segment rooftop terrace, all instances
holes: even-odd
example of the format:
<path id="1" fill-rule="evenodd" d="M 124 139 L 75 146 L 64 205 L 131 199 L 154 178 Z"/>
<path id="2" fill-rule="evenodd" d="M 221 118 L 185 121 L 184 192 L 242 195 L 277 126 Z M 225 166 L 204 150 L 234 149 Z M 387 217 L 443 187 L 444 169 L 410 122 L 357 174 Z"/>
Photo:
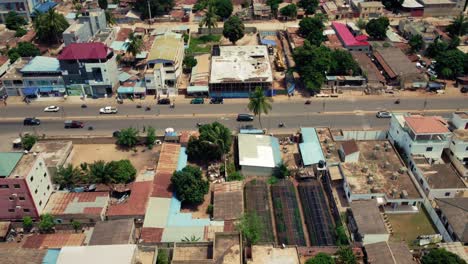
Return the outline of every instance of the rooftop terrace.
<path id="1" fill-rule="evenodd" d="M 437 189 L 467 188 L 464 182 L 457 172 L 452 166 L 451 164 L 430 164 L 427 159 L 421 156 L 413 156 L 413 159 L 416 165 L 422 173 L 428 184 L 432 189 Z"/>
<path id="2" fill-rule="evenodd" d="M 52 167 L 63 164 L 68 156 L 71 150 L 72 146 L 72 141 L 42 141 L 35 144 L 31 150 L 31 152 L 41 153 L 44 160 L 47 166 Z"/>

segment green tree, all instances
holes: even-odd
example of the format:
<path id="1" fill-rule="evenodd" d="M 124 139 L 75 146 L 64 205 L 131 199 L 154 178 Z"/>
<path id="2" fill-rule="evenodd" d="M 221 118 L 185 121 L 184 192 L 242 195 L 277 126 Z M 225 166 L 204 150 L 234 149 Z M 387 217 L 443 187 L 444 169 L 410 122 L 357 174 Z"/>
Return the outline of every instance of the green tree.
<path id="1" fill-rule="evenodd" d="M 362 30 L 366 28 L 367 22 L 361 18 L 360 17 L 356 23 L 356 26 L 360 29 Z"/>
<path id="2" fill-rule="evenodd" d="M 148 1 L 151 11 L 152 18 L 156 17 L 154 16 L 159 16 L 167 14 L 171 11 L 174 6 L 174 1 L 172 0 L 149 0 L 147 1 L 136 1 L 134 5 L 134 9 L 140 13 L 141 13 L 141 19 L 145 19 L 149 18 Z"/>
<path id="3" fill-rule="evenodd" d="M 248 109 L 252 112 L 254 113 L 254 115 L 258 116 L 260 127 L 263 128 L 262 126 L 261 119 L 261 114 L 268 114 L 269 112 L 272 108 L 271 102 L 273 101 L 271 97 L 267 97 L 261 87 L 257 87 L 255 90 L 249 97 Z"/>
<path id="4" fill-rule="evenodd" d="M 435 68 L 436 72 L 444 77 L 449 79 L 460 76 L 464 75 L 468 60 L 468 55 L 457 49 L 451 49 L 453 50 L 448 50 L 442 53 L 436 57 L 437 63 Z"/>
<path id="5" fill-rule="evenodd" d="M 318 8 L 319 2 L 318 0 L 299 0 L 298 5 L 299 7 L 303 8 L 306 14 L 307 15 L 314 14 L 317 8 Z"/>
<path id="6" fill-rule="evenodd" d="M 300 35 L 307 39 L 311 44 L 318 46 L 326 39 L 323 35 L 323 31 L 325 27 L 323 22 L 321 18 L 315 16 L 313 17 L 307 17 L 301 20 L 299 24 L 299 31 Z"/>
<path id="7" fill-rule="evenodd" d="M 123 129 L 121 130 L 117 138 L 117 142 L 116 143 L 121 146 L 124 147 L 130 148 L 136 146 L 136 145 L 138 142 L 138 132 L 135 128 L 129 127 L 131 128 Z"/>
<path id="8" fill-rule="evenodd" d="M 269 7 L 270 6 L 272 12 L 275 17 L 277 16 L 278 8 L 279 8 L 279 4 L 280 4 L 284 1 L 282 0 L 267 0 L 266 3 Z"/>
<path id="9" fill-rule="evenodd" d="M 199 128 L 199 139 L 202 141 L 206 141 L 217 145 L 221 149 L 222 153 L 229 153 L 232 142 L 232 134 L 230 129 L 218 122 L 212 122 L 214 123 L 204 125 Z"/>
<path id="10" fill-rule="evenodd" d="M 31 217 L 29 216 L 24 216 L 23 219 L 23 224 L 22 222 L 23 229 L 27 232 L 28 232 L 32 229 L 33 225 L 33 221 Z"/>
<path id="11" fill-rule="evenodd" d="M 207 9 L 205 15 L 201 20 L 199 24 L 199 28 L 204 26 L 208 28 L 209 34 L 210 36 L 212 33 L 212 28 L 217 28 L 217 23 L 219 19 L 219 16 L 217 15 L 216 8 L 214 4 L 213 0 L 209 0 L 207 4 Z"/>
<path id="12" fill-rule="evenodd" d="M 55 222 L 54 217 L 50 214 L 46 213 L 48 214 L 45 214 L 41 215 L 39 225 L 38 225 L 40 232 L 44 233 L 48 233 L 52 232 L 55 226 Z"/>
<path id="13" fill-rule="evenodd" d="M 463 36 L 467 34 L 468 34 L 468 17 L 464 16 L 466 15 L 462 13 L 460 15 L 453 19 L 451 23 L 447 28 L 447 30 L 452 37 L 459 36 Z"/>
<path id="14" fill-rule="evenodd" d="M 386 36 L 386 32 L 390 23 L 389 22 L 388 18 L 384 16 L 383 16 L 376 19 L 372 19 L 367 23 L 366 28 L 366 32 L 373 38 L 379 40 L 384 40 Z"/>
<path id="15" fill-rule="evenodd" d="M 356 264 L 358 263 L 356 257 L 353 252 L 351 248 L 348 246 L 341 246 L 337 252 L 338 258 L 338 263 L 347 264 Z"/>
<path id="16" fill-rule="evenodd" d="M 435 248 L 430 250 L 428 254 L 424 255 L 421 260 L 422 264 L 438 264 L 442 263 L 451 264 L 466 264 L 466 262 L 457 255 L 442 248 Z"/>
<path id="17" fill-rule="evenodd" d="M 250 246 L 255 244 L 259 241 L 262 231 L 263 233 L 264 226 L 260 219 L 256 213 L 252 212 L 253 213 L 244 213 L 239 222 L 236 226 L 236 229 L 240 232 L 245 240 L 246 240 L 247 246 Z"/>
<path id="18" fill-rule="evenodd" d="M 275 178 L 276 177 L 280 179 L 283 179 L 290 176 L 291 175 L 290 171 L 286 165 L 282 162 L 278 167 L 276 170 L 275 174 Z"/>
<path id="19" fill-rule="evenodd" d="M 15 33 L 15 37 L 18 37 L 19 38 L 27 34 L 27 30 L 26 30 L 23 28 L 18 28 Z"/>
<path id="20" fill-rule="evenodd" d="M 309 259 L 304 263 L 307 264 L 335 264 L 335 262 L 333 258 L 329 255 L 325 253 L 319 253 L 314 257 Z"/>
<path id="21" fill-rule="evenodd" d="M 191 166 L 187 166 L 180 171 L 175 171 L 171 179 L 172 184 L 175 192 L 178 198 L 183 202 L 191 204 L 201 204 L 204 200 L 204 196 L 208 193 L 209 189 L 209 183 L 203 179 L 202 175 L 202 171 L 197 167 Z"/>
<path id="22" fill-rule="evenodd" d="M 231 15 L 233 11 L 233 5 L 231 1 L 229 0 L 215 0 L 214 2 L 216 13 L 220 18 L 225 19 L 226 19 L 231 16 Z"/>
<path id="23" fill-rule="evenodd" d="M 56 12 L 55 9 L 50 9 L 48 12 L 38 15 L 34 21 L 33 25 L 36 32 L 36 35 L 39 40 L 46 43 L 58 43 L 62 37 L 62 33 L 69 27 L 69 24 L 65 18 L 62 14 Z"/>
<path id="24" fill-rule="evenodd" d="M 226 180 L 229 182 L 230 181 L 240 181 L 244 180 L 244 176 L 238 171 L 234 171 L 236 172 L 233 172 L 229 174 L 228 175 Z"/>
<path id="25" fill-rule="evenodd" d="M 135 177 L 137 172 L 136 170 L 130 161 L 126 159 L 121 160 L 117 161 L 112 161 L 107 164 L 108 167 L 111 167 L 112 172 L 113 172 L 110 177 L 111 179 L 111 183 L 118 184 L 124 183 L 126 184 L 131 182 L 135 180 Z"/>
<path id="26" fill-rule="evenodd" d="M 137 54 L 138 54 L 142 51 L 143 47 L 143 39 L 139 36 L 133 32 L 129 35 L 128 39 L 129 41 L 124 44 L 127 54 L 130 54 L 134 60 Z"/>
<path id="27" fill-rule="evenodd" d="M 453 36 L 448 44 L 448 49 L 455 49 L 459 46 L 461 41 L 459 37 L 458 36 L 454 36 L 454 38 Z"/>
<path id="28" fill-rule="evenodd" d="M 290 4 L 280 9 L 280 13 L 281 15 L 290 19 L 296 19 L 297 17 L 297 6 L 294 4 Z"/>
<path id="29" fill-rule="evenodd" d="M 78 231 L 81 227 L 81 222 L 77 221 L 78 220 L 73 220 L 71 223 L 72 226 L 75 232 L 79 232 Z"/>
<path id="30" fill-rule="evenodd" d="M 17 47 L 8 50 L 8 55 L 11 61 L 15 61 L 20 57 L 34 57 L 40 55 L 40 51 L 33 43 L 29 42 L 21 42 L 19 43 L 18 43 Z M 15 56 L 17 55 L 18 57 Z"/>
<path id="31" fill-rule="evenodd" d="M 401 9 L 402 5 L 404 1 L 405 0 L 382 0 L 382 4 L 384 5 L 386 9 L 391 11 L 396 12 Z"/>
<path id="32" fill-rule="evenodd" d="M 197 61 L 192 55 L 188 55 L 184 57 L 183 64 L 184 70 L 185 68 L 188 72 L 191 71 L 192 68 L 196 66 L 198 62 Z"/>
<path id="33" fill-rule="evenodd" d="M 34 145 L 37 142 L 38 138 L 37 136 L 28 134 L 24 136 L 23 136 L 21 140 L 22 145 L 24 149 L 29 151 Z"/>
<path id="34" fill-rule="evenodd" d="M 417 35 L 413 35 L 409 40 L 408 44 L 410 45 L 411 51 L 412 53 L 417 52 L 423 48 L 424 44 L 422 36 L 419 34 L 415 34 Z"/>
<path id="35" fill-rule="evenodd" d="M 335 228 L 335 234 L 337 241 L 337 245 L 345 245 L 349 244 L 347 235 L 346 234 L 345 227 L 341 224 Z"/>
<path id="36" fill-rule="evenodd" d="M 191 136 L 188 141 L 187 150 L 188 159 L 192 161 L 204 161 L 204 162 L 216 160 L 220 160 L 223 154 L 221 148 L 217 145 L 207 141 L 203 141 L 193 136 Z"/>
<path id="37" fill-rule="evenodd" d="M 426 56 L 431 57 L 429 58 L 434 58 L 436 57 L 447 50 L 448 48 L 448 44 L 445 42 L 439 39 L 436 39 L 433 43 L 429 44 L 429 45 L 426 50 Z"/>
<path id="38" fill-rule="evenodd" d="M 158 253 L 157 257 L 156 264 L 169 264 L 169 259 L 167 251 L 164 249 L 158 249 Z"/>
<path id="39" fill-rule="evenodd" d="M 242 21 L 239 17 L 235 16 L 231 16 L 225 21 L 223 31 L 223 36 L 227 38 L 235 45 L 237 41 L 243 37 L 244 35 L 245 27 Z"/>
<path id="40" fill-rule="evenodd" d="M 17 12 L 13 11 L 9 11 L 6 16 L 5 19 L 5 25 L 8 29 L 12 30 L 16 30 L 15 31 L 21 28 L 23 28 L 21 27 L 27 24 L 27 23 L 26 19 L 22 16 L 20 16 Z"/>
<path id="41" fill-rule="evenodd" d="M 329 66 L 328 73 L 335 75 L 348 75 L 352 76 L 360 73 L 360 68 L 358 64 L 354 59 L 351 54 L 351 53 L 345 50 L 337 49 L 333 49 L 335 50 L 330 50 L 330 54 L 331 62 Z"/>
<path id="42" fill-rule="evenodd" d="M 17 53 L 15 49 L 10 49 L 7 53 L 8 57 L 10 61 L 10 63 L 13 63 L 20 58 L 22 57 Z"/>
<path id="43" fill-rule="evenodd" d="M 156 140 L 155 128 L 151 127 L 152 126 L 148 127 L 147 132 L 146 141 L 146 145 L 151 149 L 153 147 Z"/>
<path id="44" fill-rule="evenodd" d="M 63 188 L 67 189 L 71 189 L 75 187 L 75 185 L 81 181 L 81 177 L 82 175 L 81 171 L 77 168 L 70 164 L 64 167 L 59 167 L 56 174 L 53 178 L 54 183 L 58 184 Z"/>
<path id="45" fill-rule="evenodd" d="M 108 25 L 116 25 L 117 23 L 115 18 L 112 12 L 108 10 L 105 11 L 106 20 Z"/>
<path id="46" fill-rule="evenodd" d="M 106 0 L 98 0 L 98 4 L 101 9 L 106 10 L 107 10 L 108 6 L 108 1 Z"/>
<path id="47" fill-rule="evenodd" d="M 113 183 L 113 179 L 115 170 L 115 167 L 114 167 L 108 163 L 102 160 L 100 160 L 88 165 L 88 172 L 87 172 L 89 180 L 94 183 L 99 183 L 108 185 Z"/>

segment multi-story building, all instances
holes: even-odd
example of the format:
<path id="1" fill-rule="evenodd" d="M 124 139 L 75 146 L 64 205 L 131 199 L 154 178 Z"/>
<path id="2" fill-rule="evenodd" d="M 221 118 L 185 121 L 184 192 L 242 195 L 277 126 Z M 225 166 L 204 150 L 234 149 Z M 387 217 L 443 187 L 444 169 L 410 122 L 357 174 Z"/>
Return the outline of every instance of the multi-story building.
<path id="1" fill-rule="evenodd" d="M 116 56 L 111 48 L 102 43 L 96 42 L 94 43 L 72 43 L 64 48 L 58 57 L 64 81 L 67 86 L 77 84 L 89 85 L 91 88 L 91 95 L 100 97 L 113 94 L 114 89 L 119 84 L 118 77 L 118 73 L 116 60 Z"/>
<path id="2" fill-rule="evenodd" d="M 178 91 L 177 87 L 178 79 L 182 72 L 182 65 L 184 57 L 184 41 L 181 34 L 170 32 L 166 32 L 161 35 L 156 36 L 147 59 L 147 67 L 145 75 L 145 79 L 147 91 L 147 94 L 151 95 L 166 96 L 176 96 Z"/>
<path id="3" fill-rule="evenodd" d="M 0 220 L 20 220 L 25 216 L 29 216 L 33 218 L 38 218 L 43 211 L 48 200 L 51 195 L 53 188 L 49 172 L 41 155 L 36 153 L 31 153 L 25 154 L 21 152 L 4 152 L 0 154 Z"/>
<path id="4" fill-rule="evenodd" d="M 366 2 L 368 1 L 357 2 L 357 9 L 359 13 L 359 17 L 363 19 L 374 19 L 380 17 L 383 13 L 384 8 L 383 4 L 379 1 L 372 1 Z"/>
<path id="5" fill-rule="evenodd" d="M 454 166 L 464 178 L 468 180 L 468 113 L 464 112 L 456 112 L 452 114 L 451 124 L 455 127 L 449 148 L 446 152 L 448 155 Z"/>
<path id="6" fill-rule="evenodd" d="M 389 133 L 390 139 L 393 143 L 404 151 L 407 157 L 414 155 L 421 155 L 429 159 L 436 160 L 442 159 L 441 158 L 443 150 L 449 146 L 451 133 L 448 128 L 446 122 L 442 117 L 436 116 L 427 116 L 407 114 L 397 113 L 392 114 L 392 115 Z"/>
<path id="7" fill-rule="evenodd" d="M 442 17 L 449 16 L 454 16 L 458 15 L 463 12 L 466 0 L 418 0 L 418 2 L 424 5 L 424 17 L 433 16 L 438 16 Z"/>
<path id="8" fill-rule="evenodd" d="M 10 11 L 14 11 L 25 18 L 29 21 L 32 13 L 33 13 L 34 9 L 34 7 L 40 3 L 40 1 L 38 0 L 0 0 L 0 23 L 5 23 L 6 16 Z"/>
<path id="9" fill-rule="evenodd" d="M 102 9 L 97 9 L 84 12 L 83 14 L 79 16 L 77 20 L 68 27 L 63 33 L 63 38 L 65 46 L 66 46 L 72 43 L 78 43 L 89 42 L 92 38 L 100 33 L 110 31 L 112 34 L 112 30 L 107 30 L 107 23 L 105 13 Z M 111 43 L 105 43 L 109 45 Z M 112 40 L 116 39 L 114 37 Z M 104 40 L 100 42 L 105 42 Z"/>

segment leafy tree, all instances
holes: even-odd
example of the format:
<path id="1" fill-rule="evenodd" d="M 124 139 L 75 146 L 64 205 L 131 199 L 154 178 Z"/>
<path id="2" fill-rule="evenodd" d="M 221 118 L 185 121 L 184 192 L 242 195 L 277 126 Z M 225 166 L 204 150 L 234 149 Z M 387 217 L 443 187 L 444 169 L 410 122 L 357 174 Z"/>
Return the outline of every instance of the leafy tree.
<path id="1" fill-rule="evenodd" d="M 27 42 L 21 42 L 19 43 L 18 43 L 17 47 L 13 48 L 8 51 L 8 55 L 10 59 L 10 60 L 15 61 L 20 57 L 32 57 L 40 55 L 40 51 L 33 43 Z"/>
<path id="2" fill-rule="evenodd" d="M 41 215 L 39 224 L 38 226 L 40 231 L 44 233 L 48 233 L 52 231 L 55 225 L 54 218 L 52 215 L 47 213 L 48 214 L 45 214 Z"/>
<path id="3" fill-rule="evenodd" d="M 106 10 L 108 7 L 108 1 L 106 0 L 98 0 L 98 4 L 101 9 Z"/>
<path id="4" fill-rule="evenodd" d="M 197 65 L 198 62 L 197 61 L 192 55 L 189 55 L 185 56 L 183 61 L 183 65 L 185 69 L 190 70 Z"/>
<path id="5" fill-rule="evenodd" d="M 24 149 L 29 151 L 34 145 L 37 142 L 38 138 L 38 137 L 34 135 L 30 135 L 28 134 L 24 136 L 23 136 L 21 140 L 22 145 Z"/>
<path id="6" fill-rule="evenodd" d="M 272 12 L 275 17 L 277 16 L 278 8 L 279 8 L 279 4 L 283 2 L 283 0 L 267 0 L 266 3 L 269 7 L 270 6 Z"/>
<path id="7" fill-rule="evenodd" d="M 78 231 L 81 227 L 81 222 L 74 220 L 71 222 L 71 224 L 75 232 L 79 232 Z"/>
<path id="8" fill-rule="evenodd" d="M 117 161 L 112 161 L 107 164 L 107 166 L 110 166 L 113 172 L 110 178 L 111 178 L 111 183 L 119 184 L 122 183 L 129 183 L 133 181 L 134 181 L 137 172 L 136 170 L 129 160 L 125 159 Z"/>
<path id="9" fill-rule="evenodd" d="M 317 8 L 318 8 L 319 2 L 318 0 L 299 0 L 298 5 L 300 7 L 304 9 L 306 14 L 307 15 L 314 14 Z"/>
<path id="10" fill-rule="evenodd" d="M 457 255 L 442 248 L 435 248 L 430 250 L 428 254 L 424 255 L 421 260 L 423 264 L 437 264 L 441 263 L 454 264 L 466 264 L 466 262 Z"/>
<path id="11" fill-rule="evenodd" d="M 277 169 L 275 173 L 275 177 L 280 178 L 278 179 L 283 179 L 290 176 L 291 175 L 290 171 L 287 166 L 283 163 L 281 163 Z"/>
<path id="12" fill-rule="evenodd" d="M 387 10 L 392 10 L 390 11 L 397 12 L 400 8 L 401 10 L 402 5 L 404 1 L 405 0 L 382 0 L 382 4 L 384 5 Z"/>
<path id="13" fill-rule="evenodd" d="M 233 11 L 233 5 L 231 1 L 229 0 L 215 0 L 214 3 L 216 12 L 216 16 L 217 15 L 223 19 L 226 19 L 231 16 L 231 15 Z"/>
<path id="14" fill-rule="evenodd" d="M 351 248 L 349 246 L 343 247 L 342 245 L 337 252 L 338 257 L 338 261 L 339 263 L 348 264 L 356 264 L 358 263 L 356 257 L 353 252 Z"/>
<path id="15" fill-rule="evenodd" d="M 252 212 L 253 213 L 244 213 L 239 222 L 236 226 L 236 229 L 240 232 L 245 239 L 247 243 L 247 247 L 255 244 L 259 241 L 260 237 L 261 234 L 264 228 L 264 226 L 260 219 L 256 213 Z"/>
<path id="16" fill-rule="evenodd" d="M 150 0 L 146 1 L 136 1 L 134 5 L 135 10 L 141 13 L 142 20 L 143 19 L 145 19 L 149 18 L 148 3 L 149 1 L 149 5 L 151 10 L 152 19 L 156 16 L 158 16 L 166 14 L 170 11 L 171 11 L 174 5 L 174 1 L 172 0 Z"/>
<path id="17" fill-rule="evenodd" d="M 370 36 L 375 39 L 381 40 L 385 39 L 386 35 L 386 32 L 390 23 L 389 22 L 388 18 L 384 16 L 383 16 L 376 19 L 372 19 L 367 23 L 366 27 L 366 31 L 369 35 Z"/>
<path id="18" fill-rule="evenodd" d="M 451 49 L 453 50 L 448 50 L 442 53 L 436 57 L 437 63 L 435 68 L 436 72 L 446 78 L 453 78 L 459 76 L 464 75 L 467 65 L 468 59 L 468 55 L 457 49 Z M 449 70 L 443 70 L 447 68 Z"/>
<path id="19" fill-rule="evenodd" d="M 244 180 L 244 176 L 238 171 L 235 171 L 235 172 L 228 174 L 227 179 L 228 183 L 230 181 L 240 181 Z"/>
<path id="20" fill-rule="evenodd" d="M 424 45 L 423 39 L 421 35 L 419 34 L 415 34 L 417 35 L 414 35 L 410 38 L 408 43 L 410 46 L 413 53 L 418 51 L 422 49 Z"/>
<path id="21" fill-rule="evenodd" d="M 232 142 L 232 134 L 230 129 L 218 122 L 212 122 L 214 123 L 204 125 L 199 128 L 199 140 L 212 143 L 218 146 L 222 153 L 229 153 Z"/>
<path id="22" fill-rule="evenodd" d="M 15 33 L 15 37 L 19 37 L 18 38 L 23 36 L 27 34 L 27 30 L 26 30 L 23 28 L 18 28 Z"/>
<path id="23" fill-rule="evenodd" d="M 197 167 L 191 166 L 187 166 L 180 171 L 175 171 L 171 179 L 171 182 L 174 188 L 174 190 L 177 196 L 182 202 L 186 202 L 190 204 L 201 204 L 204 200 L 204 196 L 208 193 L 209 189 L 209 183 L 203 179 L 202 175 L 202 171 Z"/>
<path id="24" fill-rule="evenodd" d="M 9 58 L 11 63 L 15 62 L 17 60 L 22 57 L 13 49 L 12 49 L 7 52 L 8 58 Z"/>
<path id="25" fill-rule="evenodd" d="M 210 36 L 212 33 L 212 28 L 216 28 L 217 26 L 217 21 L 218 21 L 220 17 L 217 14 L 215 5 L 213 1 L 214 0 L 209 0 L 209 2 L 207 4 L 207 9 L 205 15 L 202 19 L 199 24 L 199 27 L 207 26 L 209 33 Z"/>
<path id="26" fill-rule="evenodd" d="M 460 15 L 453 19 L 451 23 L 447 28 L 447 30 L 452 37 L 459 36 L 463 36 L 467 34 L 468 34 L 468 17 L 464 16 L 466 15 L 462 13 Z"/>
<path id="27" fill-rule="evenodd" d="M 157 257 L 156 264 L 169 264 L 169 260 L 167 251 L 163 249 L 158 249 L 158 253 Z"/>
<path id="28" fill-rule="evenodd" d="M 153 147 L 156 140 L 155 128 L 154 130 L 154 128 L 150 126 L 147 130 L 146 145 L 151 149 Z"/>
<path id="29" fill-rule="evenodd" d="M 113 13 L 108 10 L 105 10 L 105 14 L 107 23 L 109 25 L 116 25 L 117 23 L 115 18 L 113 14 Z"/>
<path id="30" fill-rule="evenodd" d="M 299 33 L 304 37 L 312 44 L 318 46 L 326 39 L 323 35 L 323 31 L 325 27 L 323 21 L 319 17 L 315 16 L 313 17 L 307 17 L 301 20 L 299 24 Z"/>
<path id="31" fill-rule="evenodd" d="M 459 46 L 461 41 L 459 37 L 457 36 L 454 37 L 453 36 L 448 44 L 448 49 L 455 49 Z"/>
<path id="32" fill-rule="evenodd" d="M 206 212 L 207 214 L 212 215 L 214 210 L 214 208 L 213 204 L 209 204 L 207 207 Z"/>
<path id="33" fill-rule="evenodd" d="M 282 16 L 287 17 L 290 19 L 296 19 L 297 17 L 297 6 L 294 4 L 290 4 L 280 9 L 280 12 Z"/>
<path id="34" fill-rule="evenodd" d="M 433 43 L 429 44 L 429 45 L 426 50 L 426 56 L 431 57 L 429 58 L 434 58 L 436 57 L 447 50 L 448 48 L 448 44 L 445 42 L 439 39 L 436 39 Z"/>
<path id="35" fill-rule="evenodd" d="M 348 238 L 346 234 L 345 227 L 342 225 L 338 225 L 335 230 L 335 234 L 337 239 L 337 244 L 340 245 L 346 245 L 350 242 L 348 242 Z"/>
<path id="36" fill-rule="evenodd" d="M 104 161 L 100 160 L 88 165 L 88 176 L 91 182 L 98 183 L 107 184 L 105 185 L 111 184 L 113 183 L 113 179 L 115 170 L 115 167 Z"/>
<path id="37" fill-rule="evenodd" d="M 55 9 L 50 9 L 48 12 L 38 15 L 34 21 L 33 25 L 36 32 L 36 35 L 40 41 L 48 43 L 58 43 L 62 36 L 62 34 L 69 26 L 69 24 L 65 18 L 62 14 L 56 12 Z"/>
<path id="38" fill-rule="evenodd" d="M 319 253 L 314 257 L 309 259 L 304 263 L 307 264 L 335 264 L 335 262 L 333 258 L 329 255 L 325 253 Z"/>
<path id="39" fill-rule="evenodd" d="M 80 182 L 82 174 L 81 173 L 79 169 L 70 164 L 65 167 L 59 167 L 55 176 L 53 177 L 54 183 L 58 184 L 63 188 L 67 189 L 71 189 L 74 188 L 77 183 Z"/>
<path id="40" fill-rule="evenodd" d="M 356 23 L 356 25 L 360 30 L 361 28 L 361 30 L 366 28 L 367 22 L 361 18 L 360 17 Z"/>
<path id="41" fill-rule="evenodd" d="M 124 44 L 127 50 L 126 51 L 127 53 L 132 55 L 133 58 L 135 58 L 137 54 L 138 54 L 142 51 L 143 47 L 143 41 L 141 37 L 132 32 L 129 36 L 128 39 L 129 41 Z"/>
<path id="42" fill-rule="evenodd" d="M 345 50 L 336 49 L 331 51 L 330 55 L 331 59 L 331 64 L 328 66 L 330 67 L 328 71 L 330 74 L 339 75 L 355 75 L 360 73 L 360 69 L 359 66 L 352 56 L 349 52 Z"/>
<path id="43" fill-rule="evenodd" d="M 197 236 L 193 235 L 189 237 L 186 237 L 186 236 L 180 241 L 185 242 L 198 242 L 201 238 L 199 237 L 195 237 Z"/>
<path id="44" fill-rule="evenodd" d="M 129 127 L 131 128 L 123 129 L 121 130 L 118 136 L 117 141 L 116 143 L 121 146 L 130 148 L 135 146 L 138 142 L 138 132 L 135 128 Z"/>
<path id="45" fill-rule="evenodd" d="M 187 153 L 189 160 L 196 161 L 206 161 L 204 162 L 215 160 L 220 160 L 223 154 L 221 148 L 217 145 L 207 141 L 203 141 L 193 136 L 191 136 L 188 142 L 187 149 Z"/>
<path id="46" fill-rule="evenodd" d="M 260 127 L 262 128 L 261 118 L 261 114 L 268 114 L 271 109 L 272 109 L 271 102 L 273 101 L 271 97 L 267 97 L 261 87 L 257 87 L 255 90 L 249 97 L 248 109 L 252 112 L 254 113 L 254 115 L 258 116 Z"/>
<path id="47" fill-rule="evenodd" d="M 17 12 L 13 11 L 9 11 L 6 16 L 5 19 L 5 25 L 8 29 L 12 30 L 16 30 L 15 31 L 21 28 L 23 28 L 21 27 L 27 24 L 27 23 L 26 19 L 22 16 L 20 16 Z"/>
<path id="48" fill-rule="evenodd" d="M 235 45 L 237 41 L 243 37 L 244 35 L 245 26 L 244 25 L 240 18 L 236 16 L 231 16 L 225 21 L 223 31 L 223 36 L 227 38 Z"/>
<path id="49" fill-rule="evenodd" d="M 31 217 L 29 216 L 24 216 L 23 219 L 23 224 L 22 222 L 23 229 L 27 232 L 28 232 L 32 229 L 33 225 L 33 221 Z"/>

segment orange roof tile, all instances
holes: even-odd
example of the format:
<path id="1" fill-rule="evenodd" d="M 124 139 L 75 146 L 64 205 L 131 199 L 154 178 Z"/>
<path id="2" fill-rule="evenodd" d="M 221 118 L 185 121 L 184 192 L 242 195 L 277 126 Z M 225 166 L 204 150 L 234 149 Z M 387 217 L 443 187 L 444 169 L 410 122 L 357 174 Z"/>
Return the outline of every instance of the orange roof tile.
<path id="1" fill-rule="evenodd" d="M 406 124 L 417 134 L 422 133 L 430 134 L 433 133 L 448 133 L 450 132 L 446 125 L 441 117 L 431 116 L 425 116 L 416 115 L 412 116 L 409 116 L 405 117 Z"/>
<path id="2" fill-rule="evenodd" d="M 107 214 L 109 216 L 141 216 L 145 214 L 146 210 L 147 203 L 149 198 L 149 196 L 152 190 L 152 181 L 144 181 L 140 182 L 134 182 L 132 186 L 130 196 L 126 202 L 119 204 L 114 205 L 110 205 Z"/>
<path id="3" fill-rule="evenodd" d="M 27 237 L 25 243 L 23 244 L 23 248 L 36 248 L 40 249 L 49 248 L 61 248 L 65 246 L 81 246 L 84 241 L 86 236 L 84 233 L 70 234 L 57 233 L 55 234 L 42 234 L 34 235 Z"/>
<path id="4" fill-rule="evenodd" d="M 152 243 L 161 242 L 162 236 L 164 229 L 162 228 L 154 228 L 144 227 L 141 232 L 141 236 L 140 238 L 142 239 L 144 243 Z"/>

